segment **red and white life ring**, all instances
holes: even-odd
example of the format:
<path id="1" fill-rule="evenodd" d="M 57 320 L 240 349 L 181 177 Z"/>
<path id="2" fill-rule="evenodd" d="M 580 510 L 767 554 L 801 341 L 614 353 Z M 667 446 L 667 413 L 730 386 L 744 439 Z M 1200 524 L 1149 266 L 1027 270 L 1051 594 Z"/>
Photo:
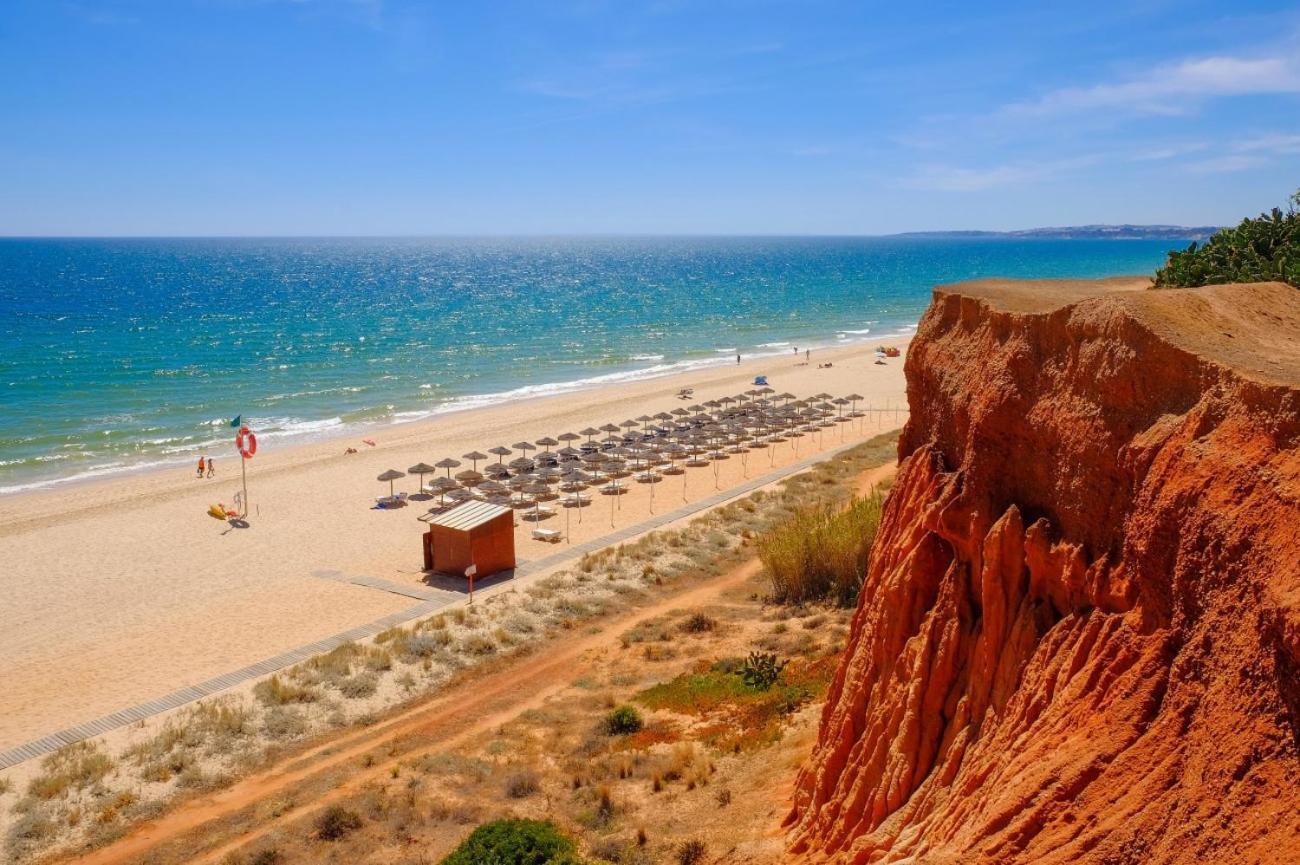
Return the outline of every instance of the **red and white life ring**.
<path id="1" fill-rule="evenodd" d="M 241 426 L 237 434 L 235 442 L 237 448 L 244 459 L 251 459 L 257 451 L 257 442 L 255 434 L 246 426 Z"/>

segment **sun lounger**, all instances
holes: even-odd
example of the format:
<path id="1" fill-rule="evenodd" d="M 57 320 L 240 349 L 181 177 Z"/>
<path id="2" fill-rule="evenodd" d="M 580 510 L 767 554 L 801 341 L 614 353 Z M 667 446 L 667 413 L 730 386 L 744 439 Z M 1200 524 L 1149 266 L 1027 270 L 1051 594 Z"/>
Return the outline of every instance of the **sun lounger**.
<path id="1" fill-rule="evenodd" d="M 531 529 L 531 534 L 534 539 L 549 542 L 559 542 L 562 538 L 562 534 L 558 529 L 537 528 Z"/>

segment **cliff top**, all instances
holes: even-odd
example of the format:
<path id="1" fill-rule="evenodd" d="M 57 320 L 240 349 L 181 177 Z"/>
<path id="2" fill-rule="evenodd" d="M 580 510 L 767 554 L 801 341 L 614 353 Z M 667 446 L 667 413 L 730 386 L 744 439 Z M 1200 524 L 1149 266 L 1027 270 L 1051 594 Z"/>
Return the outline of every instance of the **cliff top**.
<path id="1" fill-rule="evenodd" d="M 1097 280 L 1048 279 L 1044 280 L 987 279 L 937 286 L 934 296 L 956 295 L 975 299 L 993 309 L 1014 314 L 1044 315 L 1072 307 L 1087 315 L 1127 314 L 1167 343 L 1256 380 L 1300 388 L 1300 290 L 1281 283 L 1262 283 L 1217 285 L 1198 288 L 1149 290 L 1152 282 L 1144 277 L 1116 277 Z"/>

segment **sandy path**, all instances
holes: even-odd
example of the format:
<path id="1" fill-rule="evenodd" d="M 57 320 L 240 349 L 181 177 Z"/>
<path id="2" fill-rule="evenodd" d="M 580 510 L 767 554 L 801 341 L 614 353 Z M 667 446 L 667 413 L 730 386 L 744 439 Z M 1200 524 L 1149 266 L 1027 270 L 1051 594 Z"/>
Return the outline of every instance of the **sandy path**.
<path id="1" fill-rule="evenodd" d="M 0 499 L 0 679 L 6 686 L 5 712 L 0 713 L 0 750 L 203 681 L 411 606 L 412 599 L 312 576 L 326 570 L 414 584 L 420 577 L 418 508 L 382 512 L 371 509 L 378 472 L 465 453 L 689 405 L 674 397 L 679 387 L 695 387 L 696 403 L 751 388 L 754 374 L 767 374 L 773 387 L 800 395 L 862 393 L 874 405 L 904 405 L 901 360 L 877 367 L 868 346 L 816 353 L 811 366 L 789 359 L 768 359 L 661 379 L 441 416 L 433 421 L 388 428 L 377 433 L 378 447 L 343 457 L 344 440 L 287 447 L 267 440 L 250 466 L 250 491 L 259 513 L 248 530 L 233 531 L 205 514 L 209 501 L 229 500 L 237 481 L 228 475 L 196 482 L 187 468 Z M 661 513 L 810 455 L 871 436 L 900 422 L 893 412 L 778 446 L 721 462 L 717 476 L 705 467 L 654 486 L 654 511 Z M 595 495 L 593 504 L 568 520 L 574 544 L 610 533 L 610 498 Z M 615 504 L 612 521 L 618 529 L 644 521 L 651 515 L 651 489 L 635 483 Z M 537 559 L 555 550 L 528 537 L 529 523 L 522 520 L 516 540 L 521 560 Z M 545 525 L 566 529 L 563 511 Z M 230 473 L 236 461 L 225 459 L 218 468 Z M 834 361 L 833 369 L 817 369 L 817 362 Z"/>
<path id="2" fill-rule="evenodd" d="M 455 686 L 422 705 L 397 714 L 382 724 L 330 739 L 274 768 L 243 780 L 223 791 L 188 801 L 160 819 L 143 824 L 112 845 L 72 861 L 95 865 L 115 865 L 134 861 L 154 847 L 183 838 L 190 833 L 218 831 L 206 825 L 286 790 L 306 779 L 344 765 L 358 766 L 361 757 L 400 737 L 418 737 L 421 743 L 446 751 L 467 738 L 490 731 L 521 712 L 538 706 L 594 668 L 592 654 L 618 648 L 617 634 L 639 622 L 679 608 L 705 605 L 756 575 L 761 565 L 753 558 L 715 578 L 696 584 L 689 590 L 664 596 L 652 605 L 601 622 L 599 632 L 549 641 L 537 651 L 475 679 L 473 687 Z M 295 807 L 261 823 L 256 831 L 221 843 L 189 862 L 214 863 L 227 853 L 258 838 L 273 828 L 296 820 L 350 794 L 368 782 L 388 776 L 389 767 L 409 757 L 408 753 L 399 758 L 377 762 L 369 769 L 357 769 L 348 779 L 307 805 Z"/>

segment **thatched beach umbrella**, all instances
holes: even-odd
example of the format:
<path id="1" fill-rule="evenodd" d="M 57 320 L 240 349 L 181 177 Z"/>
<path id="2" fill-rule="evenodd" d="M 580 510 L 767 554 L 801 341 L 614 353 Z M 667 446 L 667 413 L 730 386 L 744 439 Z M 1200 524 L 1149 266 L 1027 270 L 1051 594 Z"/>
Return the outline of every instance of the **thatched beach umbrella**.
<path id="1" fill-rule="evenodd" d="M 504 494 L 508 494 L 509 490 L 505 484 L 495 480 L 486 480 L 477 486 L 478 491 L 489 496 Z"/>
<path id="2" fill-rule="evenodd" d="M 590 442 L 592 437 L 599 434 L 602 430 L 591 427 L 589 427 L 580 431 L 582 435 L 588 436 L 587 437 L 588 442 Z"/>
<path id="3" fill-rule="evenodd" d="M 394 469 L 389 469 L 382 473 L 376 479 L 381 482 L 386 481 L 390 483 L 390 498 L 395 496 L 394 484 L 395 480 L 405 477 L 405 473 Z"/>
<path id="4" fill-rule="evenodd" d="M 472 451 L 462 455 L 462 459 L 472 460 L 472 469 L 476 470 L 477 466 L 477 462 L 488 459 L 488 455 L 476 451 Z"/>
<path id="5" fill-rule="evenodd" d="M 444 505 L 447 492 L 452 489 L 458 489 L 459 487 L 456 481 L 448 477 L 436 478 L 430 483 L 430 487 L 436 490 L 439 496 L 440 505 Z"/>
<path id="6" fill-rule="evenodd" d="M 459 467 L 462 464 L 457 460 L 450 458 L 445 458 L 435 463 L 435 467 L 439 468 L 443 468 L 447 470 L 447 477 L 450 477 L 450 469 Z"/>
<path id="7" fill-rule="evenodd" d="M 422 491 L 424 484 L 423 475 L 436 472 L 436 467 L 426 463 L 420 462 L 408 468 L 407 473 L 419 476 L 419 486 Z"/>
<path id="8" fill-rule="evenodd" d="M 544 481 L 540 479 L 536 479 L 523 487 L 523 491 L 528 493 L 534 496 L 534 513 L 533 518 L 534 522 L 540 521 L 540 503 L 541 497 L 550 493 L 550 489 Z"/>
<path id="9" fill-rule="evenodd" d="M 502 463 L 505 456 L 509 455 L 513 452 L 511 449 L 504 446 L 496 446 L 488 450 L 490 454 L 499 455 L 498 465 Z"/>
<path id="10" fill-rule="evenodd" d="M 601 464 L 607 461 L 608 457 L 603 453 L 599 451 L 592 451 L 581 456 L 581 460 L 588 465 L 588 469 L 593 472 L 596 479 L 600 479 Z"/>
<path id="11" fill-rule="evenodd" d="M 546 452 L 549 452 L 550 448 L 560 443 L 555 439 L 548 437 L 544 437 L 536 440 L 536 444 L 543 446 Z"/>

